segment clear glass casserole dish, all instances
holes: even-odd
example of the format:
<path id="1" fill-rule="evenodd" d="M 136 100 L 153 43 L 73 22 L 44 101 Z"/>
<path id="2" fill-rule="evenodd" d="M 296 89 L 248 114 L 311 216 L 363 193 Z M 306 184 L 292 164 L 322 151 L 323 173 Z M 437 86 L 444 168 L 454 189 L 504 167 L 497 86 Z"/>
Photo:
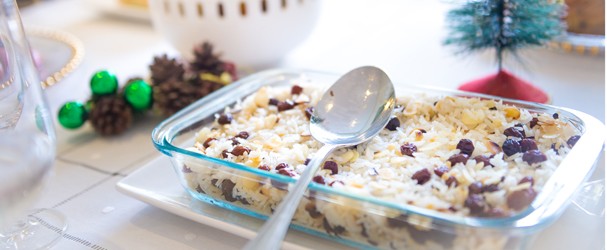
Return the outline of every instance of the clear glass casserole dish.
<path id="1" fill-rule="evenodd" d="M 570 109 L 505 99 L 470 93 L 395 84 L 397 99 L 401 94 L 475 98 L 481 100 L 491 100 L 539 114 L 558 114 L 558 119 L 570 125 L 580 137 L 548 178 L 530 203 L 519 211 L 503 216 L 462 216 L 395 201 L 350 192 L 318 183 L 311 184 L 293 220 L 292 227 L 319 236 L 332 239 L 354 247 L 394 249 L 410 248 L 418 249 L 524 249 L 529 245 L 535 235 L 557 219 L 569 203 L 571 198 L 593 171 L 598 156 L 602 149 L 605 137 L 603 124 L 589 115 Z M 340 75 L 318 72 L 291 70 L 270 70 L 246 77 L 200 100 L 161 123 L 153 131 L 152 138 L 157 149 L 171 158 L 172 164 L 181 184 L 189 194 L 198 200 L 219 206 L 243 214 L 265 219 L 296 180 L 288 176 L 226 160 L 221 157 L 212 157 L 192 149 L 201 129 L 217 122 L 218 115 L 263 87 L 277 87 L 303 83 L 323 89 L 331 85 Z"/>

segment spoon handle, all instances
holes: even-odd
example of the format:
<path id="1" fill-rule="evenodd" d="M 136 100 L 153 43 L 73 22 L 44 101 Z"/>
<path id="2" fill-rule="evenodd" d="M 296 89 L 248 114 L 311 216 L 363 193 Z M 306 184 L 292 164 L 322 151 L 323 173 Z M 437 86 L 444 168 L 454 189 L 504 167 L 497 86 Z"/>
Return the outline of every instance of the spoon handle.
<path id="1" fill-rule="evenodd" d="M 243 249 L 248 250 L 275 250 L 280 249 L 281 244 L 290 224 L 292 218 L 307 187 L 320 165 L 331 152 L 339 146 L 337 145 L 326 144 L 319 149 L 306 168 L 299 179 L 279 205 L 276 211 L 258 232 L 256 237 L 247 243 Z"/>

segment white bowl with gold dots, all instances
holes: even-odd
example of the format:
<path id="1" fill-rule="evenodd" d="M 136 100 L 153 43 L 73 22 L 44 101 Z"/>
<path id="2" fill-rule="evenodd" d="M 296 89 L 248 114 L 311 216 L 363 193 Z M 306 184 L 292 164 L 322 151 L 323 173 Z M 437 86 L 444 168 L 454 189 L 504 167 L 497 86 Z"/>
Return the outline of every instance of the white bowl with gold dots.
<path id="1" fill-rule="evenodd" d="M 223 59 L 235 62 L 238 66 L 253 67 L 269 66 L 278 62 L 293 49 L 307 38 L 313 29 L 319 14 L 321 2 L 317 0 L 171 0 L 149 0 L 149 6 L 153 24 L 156 29 L 165 36 L 172 45 L 187 59 L 191 59 L 193 47 L 205 41 L 212 43 Z"/>

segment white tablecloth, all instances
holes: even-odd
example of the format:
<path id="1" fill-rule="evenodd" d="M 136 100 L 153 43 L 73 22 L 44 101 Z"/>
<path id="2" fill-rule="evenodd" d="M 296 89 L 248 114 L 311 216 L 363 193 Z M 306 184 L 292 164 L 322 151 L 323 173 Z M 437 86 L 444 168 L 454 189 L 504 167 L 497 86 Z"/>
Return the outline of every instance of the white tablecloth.
<path id="1" fill-rule="evenodd" d="M 99 137 L 88 125 L 78 130 L 69 131 L 57 126 L 58 140 L 58 153 L 54 174 L 37 206 L 55 208 L 66 215 L 69 223 L 67 234 L 54 248 L 62 249 L 234 249 L 243 246 L 245 239 L 174 215 L 120 193 L 115 188 L 116 183 L 149 161 L 161 155 L 151 144 L 150 133 L 160 118 L 147 118 L 136 122 L 128 132 L 116 137 Z M 277 66 L 343 72 L 360 65 L 376 65 L 386 70 L 395 83 L 422 84 L 455 89 L 461 83 L 496 71 L 493 55 L 489 52 L 454 57 L 453 50 L 442 45 L 442 40 L 445 36 L 444 13 L 449 6 L 446 1 L 357 1 L 325 1 L 319 22 L 312 35 Z M 70 32 L 83 41 L 86 52 L 84 63 L 65 80 L 46 90 L 53 112 L 69 100 L 85 101 L 90 95 L 88 81 L 93 72 L 102 69 L 112 70 L 122 82 L 133 76 L 148 76 L 148 66 L 155 55 L 176 53 L 149 22 L 108 15 L 92 1 L 72 0 L 46 0 L 23 9 L 22 17 L 26 26 L 39 26 Z M 544 89 L 551 95 L 554 105 L 577 109 L 605 121 L 605 67 L 604 56 L 585 56 L 540 48 L 521 50 L 520 59 L 507 58 L 505 66 L 512 72 Z M 570 206 L 560 220 L 540 235 L 536 249 L 604 249 L 604 217 L 597 217 L 594 223 L 578 225 L 576 217 L 585 215 L 578 207 Z M 604 156 L 601 157 L 593 179 L 604 179 Z M 577 235 L 565 234 L 567 227 L 576 227 Z"/>

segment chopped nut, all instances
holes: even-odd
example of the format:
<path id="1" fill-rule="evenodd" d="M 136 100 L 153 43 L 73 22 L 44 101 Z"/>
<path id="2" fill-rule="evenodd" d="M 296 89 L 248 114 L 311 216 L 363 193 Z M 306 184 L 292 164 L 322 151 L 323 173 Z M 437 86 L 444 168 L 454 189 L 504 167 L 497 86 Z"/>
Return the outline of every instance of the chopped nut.
<path id="1" fill-rule="evenodd" d="M 417 141 L 421 141 L 423 138 L 423 134 L 422 130 L 416 130 L 418 129 L 414 130 L 415 136 L 415 140 Z"/>
<path id="2" fill-rule="evenodd" d="M 266 117 L 265 116 L 264 122 L 264 126 L 265 128 L 270 129 L 274 127 L 278 122 L 278 116 L 274 115 L 276 114 L 271 114 Z"/>
<path id="3" fill-rule="evenodd" d="M 251 174 L 244 174 L 243 177 L 242 179 L 241 177 L 243 189 L 244 188 L 248 190 L 256 190 L 261 184 L 259 181 L 258 177 L 255 176 Z"/>
<path id="4" fill-rule="evenodd" d="M 267 88 L 265 87 L 263 87 L 259 89 L 254 97 L 254 103 L 255 103 L 257 107 L 264 108 L 268 107 L 269 103 L 270 105 L 269 97 L 267 93 Z"/>
<path id="5" fill-rule="evenodd" d="M 505 109 L 504 107 L 505 116 L 509 118 L 516 119 L 520 118 L 520 112 L 517 108 L 511 107 L 506 107 Z"/>
<path id="6" fill-rule="evenodd" d="M 485 116 L 484 112 L 480 111 L 481 110 L 475 112 L 468 109 L 467 109 L 462 112 L 461 121 L 466 125 L 469 127 L 474 127 L 481 123 L 482 123 L 485 118 Z"/>
<path id="7" fill-rule="evenodd" d="M 488 150 L 491 154 L 496 154 L 502 152 L 502 150 L 500 146 L 496 143 L 492 141 L 486 141 L 485 144 Z"/>

